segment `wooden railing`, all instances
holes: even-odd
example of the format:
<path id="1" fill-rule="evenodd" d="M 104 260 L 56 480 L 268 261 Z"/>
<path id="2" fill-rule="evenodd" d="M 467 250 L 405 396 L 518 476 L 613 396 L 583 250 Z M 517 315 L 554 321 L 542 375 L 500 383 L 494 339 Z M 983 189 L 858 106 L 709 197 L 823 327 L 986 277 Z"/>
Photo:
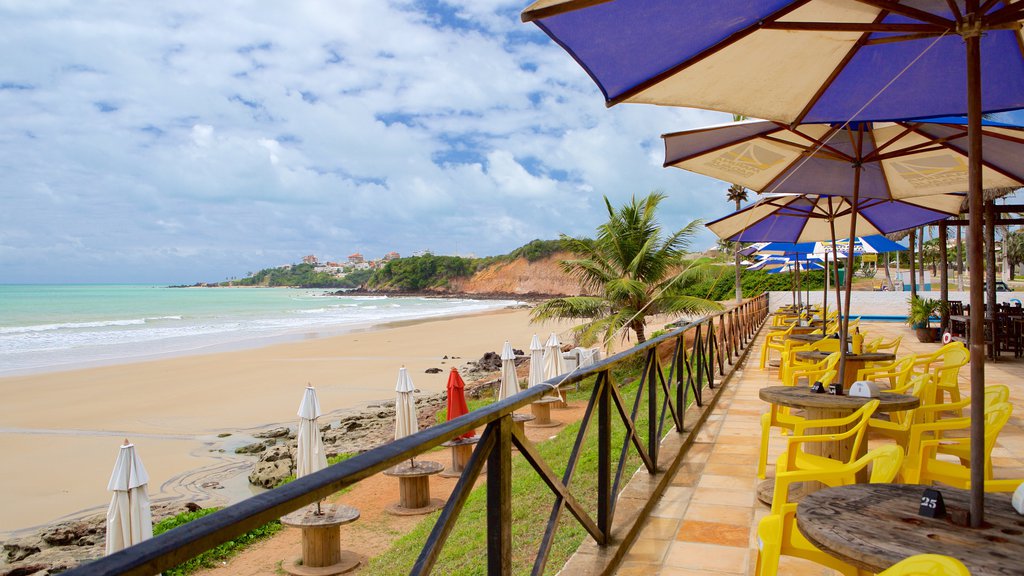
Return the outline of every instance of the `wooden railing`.
<path id="1" fill-rule="evenodd" d="M 724 377 L 768 316 L 768 295 L 760 295 L 730 309 L 696 320 L 587 368 L 553 379 L 466 415 L 387 444 L 174 529 L 142 543 L 66 572 L 70 576 L 101 574 L 152 575 L 176 565 L 237 536 L 425 452 L 472 429 L 484 427 L 481 438 L 410 572 L 417 575 L 430 573 L 478 477 L 487 466 L 487 573 L 510 574 L 512 569 L 511 490 L 513 447 L 526 459 L 556 497 L 533 567 L 533 575 L 544 572 L 560 517 L 566 510 L 600 546 L 607 544 L 630 445 L 648 472 L 655 475 L 660 441 L 670 425 L 678 433 L 685 431 L 684 413 L 690 401 L 702 406 L 705 389 L 714 389 L 716 377 Z M 513 412 L 544 396 L 554 384 L 564 387 L 597 376 L 574 445 L 563 474 L 559 477 L 531 443 L 513 427 Z M 597 494 L 575 494 L 570 488 L 586 435 L 595 418 L 598 449 Z M 634 366 L 644 358 L 634 406 L 628 407 L 616 384 L 612 369 L 628 364 Z M 611 434 L 613 415 L 625 426 L 627 437 L 618 454 L 613 453 Z M 596 517 L 591 517 L 582 501 L 596 499 Z M 647 410 L 642 420 L 637 415 L 645 393 Z M 646 435 L 637 429 L 637 421 L 647 420 Z M 670 346 L 671 354 L 667 364 L 660 360 Z M 636 533 L 644 516 L 637 519 L 631 533 Z"/>

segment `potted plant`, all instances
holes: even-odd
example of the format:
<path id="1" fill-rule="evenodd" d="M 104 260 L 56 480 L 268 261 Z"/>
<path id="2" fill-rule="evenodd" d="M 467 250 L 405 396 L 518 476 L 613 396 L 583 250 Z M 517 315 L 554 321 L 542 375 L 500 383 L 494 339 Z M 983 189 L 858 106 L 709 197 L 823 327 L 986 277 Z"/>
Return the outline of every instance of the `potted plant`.
<path id="1" fill-rule="evenodd" d="M 939 329 L 930 327 L 930 317 L 940 309 L 940 303 L 938 300 L 913 296 L 908 300 L 910 307 L 907 319 L 907 323 L 914 329 L 920 342 L 927 343 L 935 342 L 940 338 Z"/>

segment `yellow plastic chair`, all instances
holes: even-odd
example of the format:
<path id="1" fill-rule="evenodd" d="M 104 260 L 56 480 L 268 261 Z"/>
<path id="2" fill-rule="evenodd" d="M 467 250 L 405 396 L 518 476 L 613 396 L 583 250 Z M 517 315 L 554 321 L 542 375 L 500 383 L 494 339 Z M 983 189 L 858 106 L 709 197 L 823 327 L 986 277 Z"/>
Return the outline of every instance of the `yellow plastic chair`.
<path id="1" fill-rule="evenodd" d="M 793 471 L 776 474 L 776 489 L 771 513 L 761 520 L 757 528 L 758 550 L 755 572 L 757 576 L 776 576 L 780 557 L 784 555 L 806 559 L 831 568 L 849 576 L 857 576 L 858 569 L 818 549 L 805 538 L 796 527 L 795 515 L 798 504 L 787 501 L 789 487 L 794 482 L 821 481 L 832 487 L 853 483 L 859 471 L 872 464 L 870 483 L 890 483 L 899 471 L 903 455 L 902 450 L 892 444 L 873 450 L 861 458 L 827 475 L 814 471 Z"/>
<path id="2" fill-rule="evenodd" d="M 837 469 L 854 461 L 864 441 L 870 417 L 879 405 L 879 400 L 872 400 L 865 403 L 862 407 L 845 417 L 824 419 L 806 420 L 794 424 L 793 435 L 788 438 L 786 451 L 779 457 L 776 466 L 776 473 L 800 470 L 817 471 L 824 474 Z M 833 443 L 848 440 L 852 440 L 849 460 L 845 462 L 822 456 L 808 453 L 803 449 L 807 444 L 825 442 Z M 809 429 L 834 428 L 845 428 L 849 428 L 842 432 L 809 435 L 804 433 Z"/>
<path id="3" fill-rule="evenodd" d="M 801 378 L 806 377 L 809 385 L 821 379 L 825 372 L 837 368 L 840 358 L 840 353 L 836 350 L 820 361 L 812 364 L 801 364 L 791 368 L 788 372 L 783 384 L 789 386 L 794 386 Z"/>
<path id="4" fill-rule="evenodd" d="M 890 390 L 894 392 L 901 389 L 907 389 L 916 359 L 915 355 L 912 354 L 890 363 L 863 368 L 857 372 L 856 380 L 870 380 L 875 381 L 884 379 L 888 381 Z"/>
<path id="5" fill-rule="evenodd" d="M 761 439 L 757 473 L 758 479 L 766 479 L 767 458 L 769 446 L 771 428 L 779 428 L 784 435 L 794 430 L 796 424 L 804 421 L 804 417 L 793 415 L 789 407 L 776 404 L 770 404 L 768 412 L 761 415 Z M 837 374 L 836 369 L 831 369 L 820 374 L 819 378 L 825 386 L 831 384 Z"/>
<path id="6" fill-rule="evenodd" d="M 945 395 L 949 394 L 950 402 L 957 402 L 961 400 L 959 385 L 959 373 L 961 368 L 970 362 L 970 353 L 968 348 L 959 343 L 955 343 L 961 345 L 948 348 L 941 356 L 941 363 L 936 367 L 931 368 L 933 372 L 937 377 L 937 401 L 942 402 Z"/>
<path id="7" fill-rule="evenodd" d="M 789 347 L 784 350 L 780 364 L 780 380 L 786 385 L 792 385 L 792 374 L 793 370 L 811 368 L 822 361 L 804 360 L 797 358 L 797 353 L 805 351 L 839 352 L 839 341 L 832 338 L 825 338 L 812 343 L 804 343 L 791 339 L 786 341 Z"/>
<path id="8" fill-rule="evenodd" d="M 791 334 L 795 323 L 785 330 L 770 332 L 765 336 L 764 344 L 761 351 L 760 362 L 760 369 L 765 369 L 771 350 L 777 350 L 781 353 L 784 349 L 786 338 Z"/>
<path id="9" fill-rule="evenodd" d="M 934 422 L 933 412 L 929 411 L 928 406 L 934 404 L 935 392 L 935 377 L 930 374 L 916 375 L 909 384 L 909 393 L 919 398 L 921 404 L 915 409 L 889 413 L 889 420 L 884 420 L 877 417 L 869 419 L 869 431 L 893 439 L 905 452 L 909 444 L 912 426 L 916 423 Z"/>
<path id="10" fill-rule="evenodd" d="M 937 438 L 921 440 L 914 444 L 913 435 L 915 431 L 912 426 L 912 443 L 908 449 L 907 456 L 901 473 L 905 482 L 915 484 L 928 484 L 938 482 L 959 488 L 968 488 L 970 484 L 970 437 L 946 438 Z M 1012 406 L 1006 402 L 1001 402 L 986 408 L 985 419 L 984 453 L 985 463 L 985 480 L 993 479 L 991 454 L 999 433 L 1009 419 L 1012 413 Z M 926 426 L 936 431 L 962 429 L 969 428 L 969 418 L 944 419 Z M 937 458 L 940 453 L 959 457 L 959 463 Z"/>
<path id="11" fill-rule="evenodd" d="M 966 346 L 960 342 L 951 342 L 944 345 L 935 351 L 929 354 L 918 354 L 914 370 L 918 374 L 932 371 L 932 365 L 942 361 L 946 352 L 956 348 L 961 348 L 966 349 Z"/>
<path id="12" fill-rule="evenodd" d="M 958 559 L 947 556 L 932 554 L 922 554 L 909 557 L 881 572 L 876 576 L 971 576 L 970 572 Z"/>

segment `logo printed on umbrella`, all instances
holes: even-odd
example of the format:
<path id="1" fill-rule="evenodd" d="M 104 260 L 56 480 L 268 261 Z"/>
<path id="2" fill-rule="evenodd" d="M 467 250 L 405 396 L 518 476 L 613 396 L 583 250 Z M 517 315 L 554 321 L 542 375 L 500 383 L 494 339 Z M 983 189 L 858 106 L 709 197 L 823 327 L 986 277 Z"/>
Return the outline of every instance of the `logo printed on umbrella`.
<path id="1" fill-rule="evenodd" d="M 961 158 L 945 155 L 934 155 L 929 157 L 918 157 L 911 160 L 893 161 L 889 163 L 896 173 L 915 189 L 934 189 L 947 188 L 961 190 L 966 186 L 968 171 L 967 163 Z"/>
<path id="2" fill-rule="evenodd" d="M 785 160 L 785 156 L 755 143 L 745 143 L 734 147 L 713 159 L 707 165 L 716 169 L 743 176 L 750 176 L 760 173 Z"/>

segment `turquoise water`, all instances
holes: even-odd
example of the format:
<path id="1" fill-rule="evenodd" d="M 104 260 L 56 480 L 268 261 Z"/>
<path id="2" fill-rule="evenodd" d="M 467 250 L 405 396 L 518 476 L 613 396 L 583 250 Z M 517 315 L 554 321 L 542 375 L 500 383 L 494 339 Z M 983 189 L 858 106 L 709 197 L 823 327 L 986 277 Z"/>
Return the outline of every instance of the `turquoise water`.
<path id="1" fill-rule="evenodd" d="M 237 347 L 258 345 L 276 340 L 325 336 L 385 322 L 442 316 L 504 307 L 511 302 L 371 296 L 333 296 L 328 290 L 273 288 L 177 288 L 146 285 L 0 285 L 0 375 L 59 369 Z"/>

